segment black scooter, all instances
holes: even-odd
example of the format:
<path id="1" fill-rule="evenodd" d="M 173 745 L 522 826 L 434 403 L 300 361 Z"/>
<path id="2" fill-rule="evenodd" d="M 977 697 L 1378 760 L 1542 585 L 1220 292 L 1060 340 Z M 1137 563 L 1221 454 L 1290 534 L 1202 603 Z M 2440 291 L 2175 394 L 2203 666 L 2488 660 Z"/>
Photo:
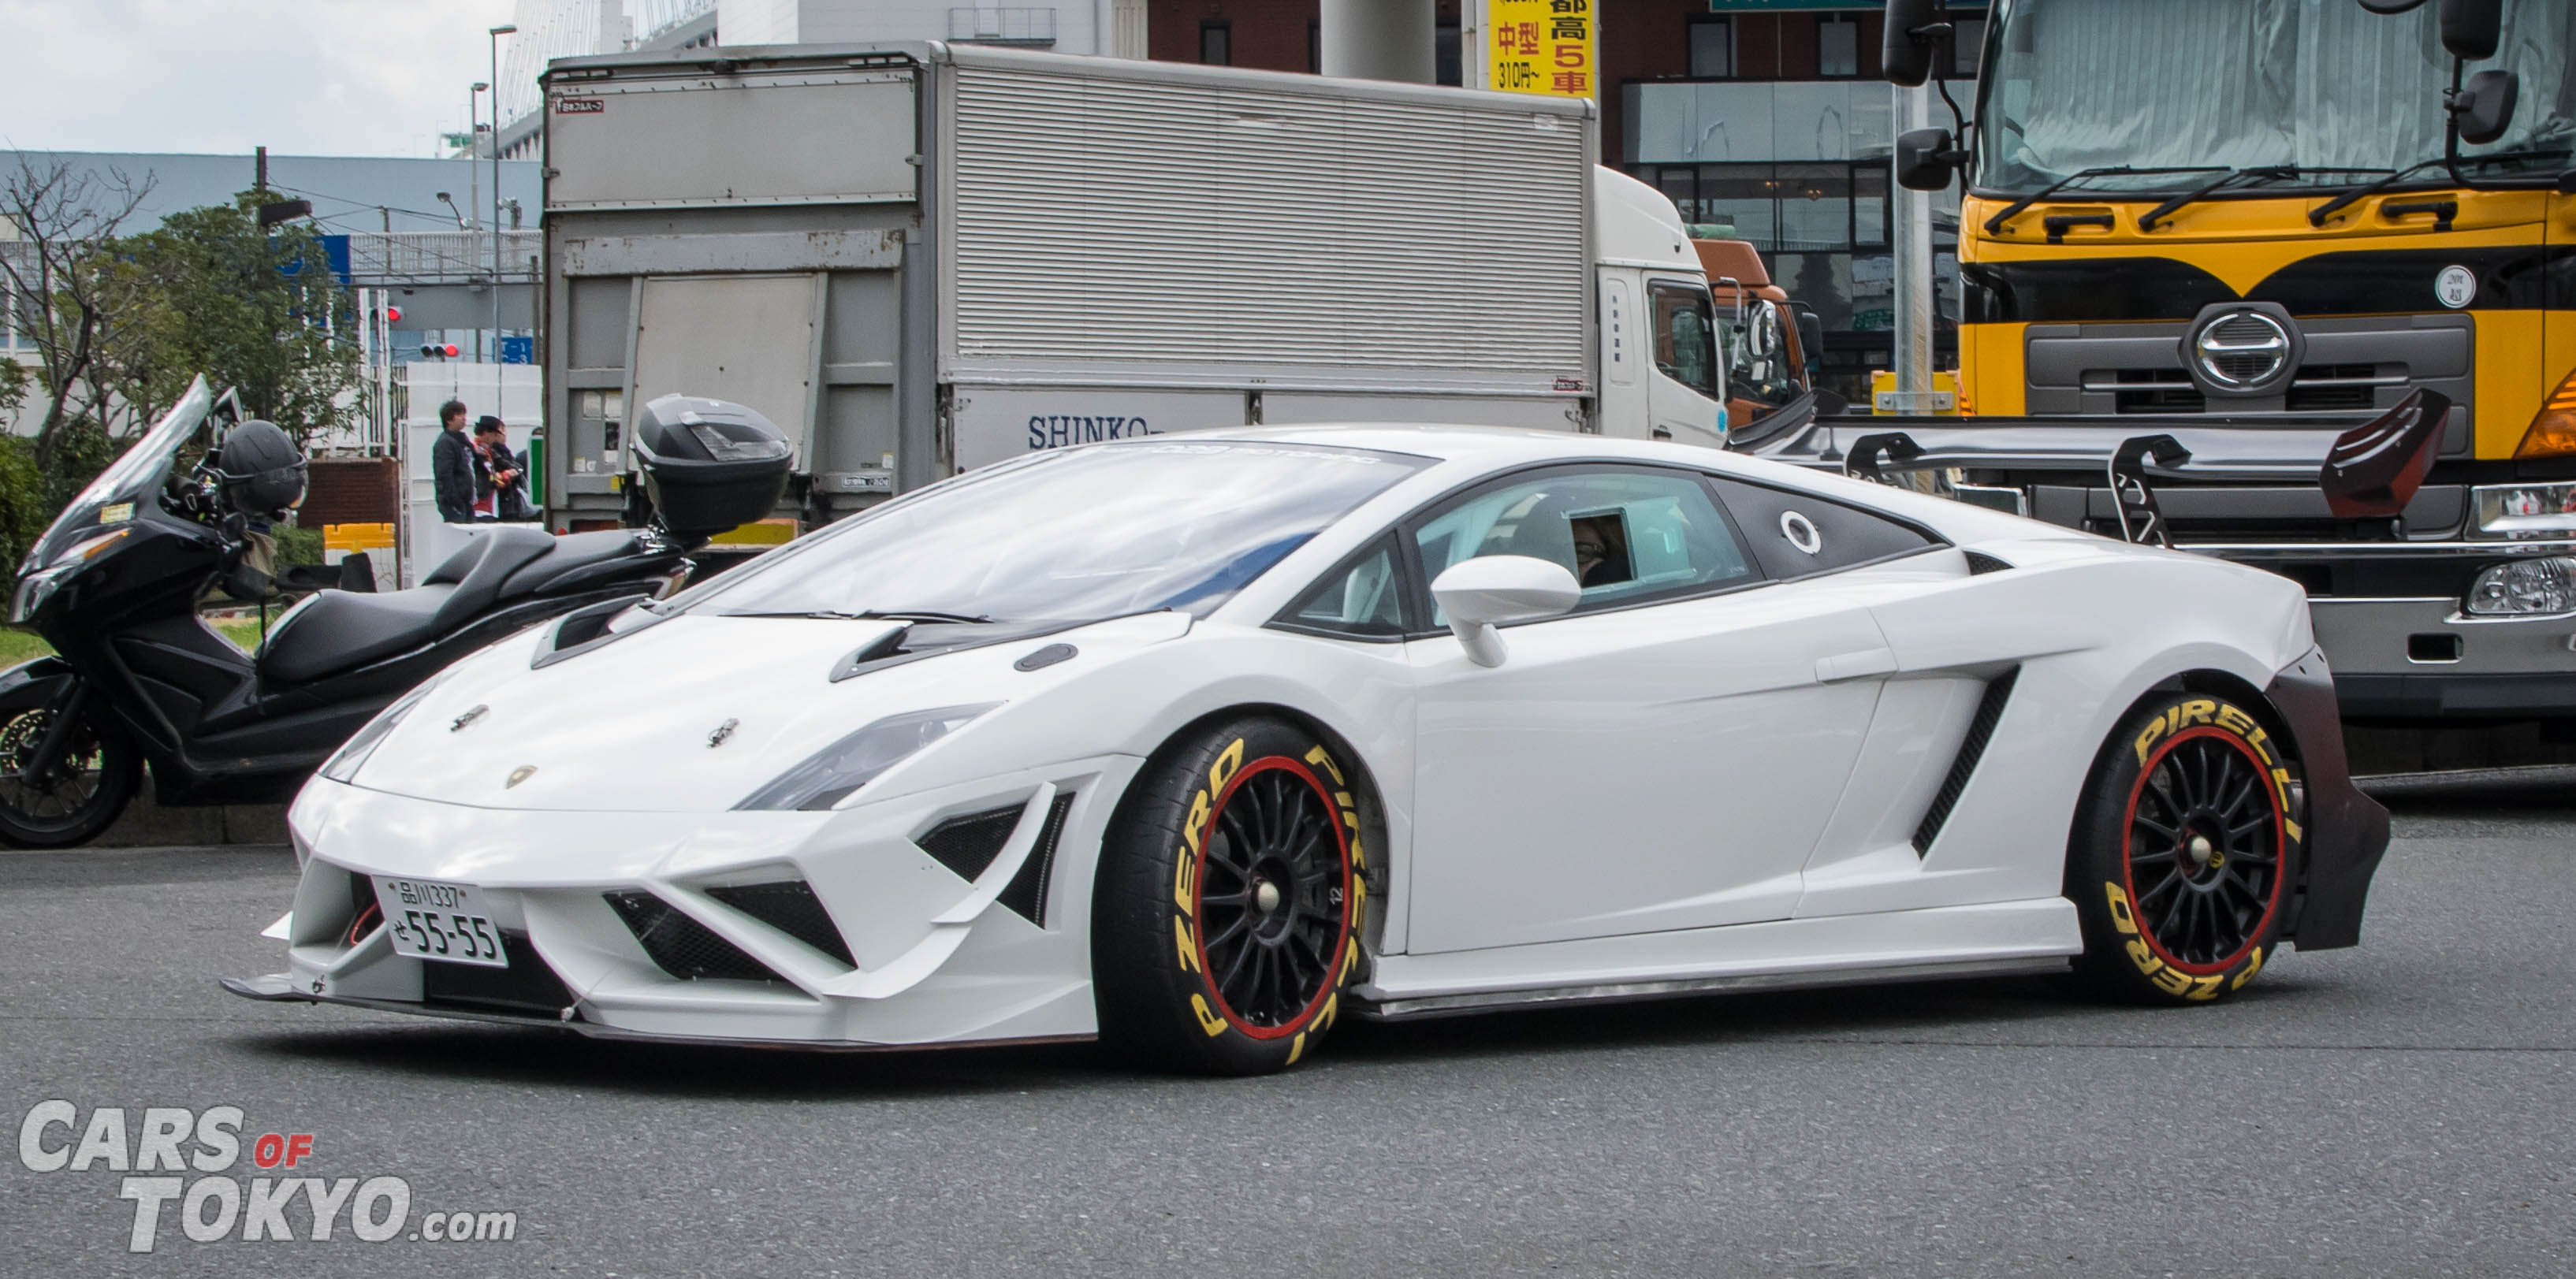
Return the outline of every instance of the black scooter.
<path id="1" fill-rule="evenodd" d="M 263 422 L 231 422 L 201 378 L 174 408 L 63 511 L 22 565 L 9 620 L 37 631 L 58 653 L 0 672 L 0 843 L 59 848 L 92 840 L 127 807 L 149 763 L 162 805 L 282 802 L 347 738 L 395 698 L 454 660 L 521 629 L 591 606 L 667 596 L 693 567 L 686 554 L 716 533 L 765 514 L 786 480 L 790 448 L 768 422 L 712 437 L 730 457 L 645 457 L 647 489 L 681 471 L 757 472 L 758 484 L 730 483 L 721 511 L 674 493 L 647 528 L 555 536 L 527 526 L 490 527 L 410 589 L 381 593 L 321 589 L 281 615 L 254 655 L 243 652 L 204 623 L 197 606 L 215 584 L 244 581 L 249 520 L 301 499 L 303 460 L 280 430 Z M 208 425 L 221 433 L 191 470 L 177 474 L 183 454 Z"/>

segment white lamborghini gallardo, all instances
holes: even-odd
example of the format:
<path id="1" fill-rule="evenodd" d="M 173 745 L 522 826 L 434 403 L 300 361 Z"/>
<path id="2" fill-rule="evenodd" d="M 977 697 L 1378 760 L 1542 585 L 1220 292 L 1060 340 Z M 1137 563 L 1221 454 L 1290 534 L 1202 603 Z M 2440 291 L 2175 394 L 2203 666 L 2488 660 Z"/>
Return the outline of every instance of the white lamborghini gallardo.
<path id="1" fill-rule="evenodd" d="M 1098 1037 L 1173 1068 L 1255 1073 L 1309 1057 L 1337 1020 L 1779 986 L 2066 970 L 2111 996 L 2185 1004 L 2227 997 L 2282 949 L 2353 945 L 2387 816 L 2348 783 L 2331 687 L 2298 584 L 2236 565 L 2110 541 L 1990 511 L 1695 448 L 1521 431 L 1330 425 L 1169 436 L 1048 453 L 966 474 L 830 527 L 668 601 L 607 605 L 492 646 L 418 689 L 361 732 L 303 791 L 290 816 L 303 878 L 285 920 L 286 971 L 227 983 L 239 993 L 664 1039 L 885 1046 Z"/>

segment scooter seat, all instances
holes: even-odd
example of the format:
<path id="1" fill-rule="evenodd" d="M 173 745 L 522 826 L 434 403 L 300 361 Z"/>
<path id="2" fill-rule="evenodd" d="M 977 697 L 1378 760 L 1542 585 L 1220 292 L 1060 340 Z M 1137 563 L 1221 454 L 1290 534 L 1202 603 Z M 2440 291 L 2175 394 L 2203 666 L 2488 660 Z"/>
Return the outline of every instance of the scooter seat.
<path id="1" fill-rule="evenodd" d="M 583 570 L 634 554 L 641 536 L 632 530 L 608 530 L 555 536 L 550 549 L 511 575 L 501 588 L 499 599 L 514 600 L 554 587 Z"/>
<path id="2" fill-rule="evenodd" d="M 270 634 L 256 661 L 262 679 L 287 684 L 313 681 L 415 648 L 468 624 L 498 602 L 503 586 L 513 574 L 552 551 L 556 539 L 536 529 L 505 527 L 488 530 L 433 570 L 418 587 L 392 592 L 362 594 L 325 589 L 290 611 Z"/>

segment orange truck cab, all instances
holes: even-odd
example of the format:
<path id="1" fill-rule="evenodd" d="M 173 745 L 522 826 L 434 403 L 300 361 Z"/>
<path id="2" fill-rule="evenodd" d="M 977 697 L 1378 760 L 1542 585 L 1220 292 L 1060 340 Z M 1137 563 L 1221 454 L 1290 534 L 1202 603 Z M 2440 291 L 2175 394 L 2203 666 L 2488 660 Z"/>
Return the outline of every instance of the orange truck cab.
<path id="1" fill-rule="evenodd" d="M 1807 393 L 1813 387 L 1812 358 L 1807 339 L 1787 293 L 1774 284 L 1755 246 L 1742 240 L 1693 239 L 1692 244 L 1707 275 L 1716 306 L 1728 372 L 1727 384 L 1729 419 L 1740 430 Z"/>

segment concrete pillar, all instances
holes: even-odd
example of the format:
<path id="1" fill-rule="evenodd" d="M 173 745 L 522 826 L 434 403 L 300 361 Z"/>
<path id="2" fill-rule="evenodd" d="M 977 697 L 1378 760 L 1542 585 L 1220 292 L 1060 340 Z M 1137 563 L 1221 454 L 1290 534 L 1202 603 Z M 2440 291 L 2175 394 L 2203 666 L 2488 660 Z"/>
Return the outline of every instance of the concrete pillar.
<path id="1" fill-rule="evenodd" d="M 1433 0 L 1321 0 L 1320 58 L 1322 75 L 1430 84 L 1436 79 L 1436 12 Z"/>
<path id="2" fill-rule="evenodd" d="M 1910 191 L 1890 179 L 1894 304 L 1893 360 L 1898 404 L 1895 411 L 1906 414 L 1933 413 L 1933 332 L 1934 316 L 1932 202 L 1937 193 Z M 1929 87 L 1892 87 L 1896 133 L 1922 128 L 1929 123 Z"/>

